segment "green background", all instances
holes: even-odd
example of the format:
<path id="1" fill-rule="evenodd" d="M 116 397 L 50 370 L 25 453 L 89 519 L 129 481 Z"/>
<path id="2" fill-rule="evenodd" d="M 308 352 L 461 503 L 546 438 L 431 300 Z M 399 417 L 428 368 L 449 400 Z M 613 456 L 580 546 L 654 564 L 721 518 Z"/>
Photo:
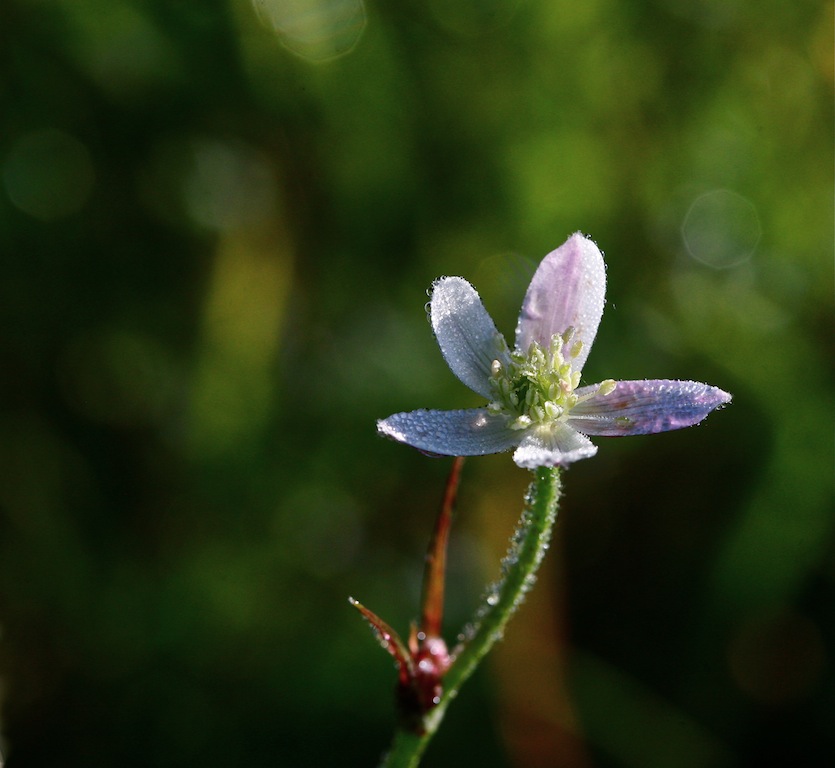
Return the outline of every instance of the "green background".
<path id="1" fill-rule="evenodd" d="M 265 0 L 260 17 L 246 0 L 3 0 L 0 13 L 0 730 L 7 766 L 372 766 L 392 731 L 394 669 L 346 599 L 352 594 L 404 633 L 418 610 L 422 558 L 450 463 L 377 438 L 374 419 L 420 407 L 469 407 L 480 403 L 445 367 L 425 317 L 426 290 L 440 274 L 462 275 L 476 285 L 500 329 L 511 335 L 524 290 L 538 260 L 578 229 L 592 236 L 606 254 L 609 282 L 606 312 L 583 379 L 680 378 L 706 381 L 734 393 L 734 402 L 697 428 L 658 436 L 598 440 L 599 455 L 568 470 L 556 541 L 539 582 L 499 648 L 453 704 L 425 765 L 613 767 L 824 766 L 835 753 L 835 538 L 833 531 L 832 4 L 808 0 L 569 0 L 368 2 L 364 26 L 353 1 Z M 451 547 L 446 628 L 451 641 L 470 617 L 513 529 L 528 476 L 503 455 L 468 460 Z"/>

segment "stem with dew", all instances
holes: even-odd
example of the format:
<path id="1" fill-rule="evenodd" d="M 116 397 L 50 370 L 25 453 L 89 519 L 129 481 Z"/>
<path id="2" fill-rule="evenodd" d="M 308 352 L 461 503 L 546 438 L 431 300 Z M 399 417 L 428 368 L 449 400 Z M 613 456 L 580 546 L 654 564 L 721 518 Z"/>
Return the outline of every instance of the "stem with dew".
<path id="1" fill-rule="evenodd" d="M 526 503 L 506 556 L 502 563 L 502 573 L 498 582 L 489 588 L 463 641 L 453 652 L 453 662 L 444 678 L 444 690 L 440 703 L 424 717 L 424 732 L 416 733 L 402 728 L 397 730 L 390 750 L 384 758 L 380 768 L 415 768 L 432 737 L 443 719 L 447 706 L 495 643 L 502 637 L 506 625 L 535 581 L 537 571 L 548 548 L 556 518 L 561 487 L 558 467 L 540 467 L 535 472 L 535 477 L 526 496 Z"/>

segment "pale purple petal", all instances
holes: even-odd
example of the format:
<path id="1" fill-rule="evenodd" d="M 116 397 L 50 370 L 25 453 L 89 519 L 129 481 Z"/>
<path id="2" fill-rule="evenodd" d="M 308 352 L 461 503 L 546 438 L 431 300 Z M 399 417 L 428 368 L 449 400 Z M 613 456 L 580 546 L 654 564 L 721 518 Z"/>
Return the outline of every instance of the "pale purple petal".
<path id="1" fill-rule="evenodd" d="M 595 395 L 574 407 L 567 422 L 581 432 L 591 435 L 619 436 L 655 433 L 691 426 L 700 422 L 714 409 L 731 401 L 731 395 L 718 388 L 700 382 L 668 380 L 618 381 L 615 388 L 609 395 Z M 575 394 L 582 396 L 595 390 L 598 385 L 576 389 Z"/>
<path id="2" fill-rule="evenodd" d="M 566 424 L 556 423 L 545 427 L 533 428 L 527 431 L 513 457 L 516 464 L 522 467 L 532 469 L 542 466 L 566 465 L 578 460 L 593 456 L 598 451 L 588 438 L 577 432 Z"/>
<path id="3" fill-rule="evenodd" d="M 525 353 L 533 340 L 547 348 L 554 334 L 563 334 L 570 326 L 576 330 L 575 340 L 582 340 L 582 347 L 573 364 L 574 370 L 581 370 L 596 334 L 604 308 L 606 277 L 602 254 L 593 242 L 578 232 L 544 258 L 533 277 L 523 303 L 516 332 L 516 347 Z"/>
<path id="4" fill-rule="evenodd" d="M 491 454 L 508 450 L 519 443 L 521 432 L 510 430 L 506 416 L 489 414 L 485 408 L 452 411 L 422 410 L 396 414 L 377 422 L 378 433 L 392 439 L 430 453 L 452 456 L 471 456 Z"/>
<path id="5" fill-rule="evenodd" d="M 453 373 L 469 388 L 487 398 L 492 398 L 489 382 L 492 362 L 497 359 L 507 362 L 506 344 L 483 305 L 477 292 L 465 279 L 457 277 L 445 277 L 437 281 L 433 289 L 430 305 L 431 322 L 439 345 L 443 355 Z"/>

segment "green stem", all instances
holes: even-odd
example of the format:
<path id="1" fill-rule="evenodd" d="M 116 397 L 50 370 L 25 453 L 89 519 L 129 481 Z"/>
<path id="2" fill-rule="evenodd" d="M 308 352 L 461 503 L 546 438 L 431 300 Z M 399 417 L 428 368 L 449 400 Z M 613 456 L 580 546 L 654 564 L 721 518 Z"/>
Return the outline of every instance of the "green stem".
<path id="1" fill-rule="evenodd" d="M 455 659 L 444 679 L 444 692 L 440 703 L 425 718 L 425 733 L 418 734 L 402 729 L 397 730 L 389 753 L 384 758 L 380 768 L 416 768 L 429 741 L 439 726 L 450 702 L 497 640 L 501 638 L 507 623 L 535 581 L 537 571 L 547 550 L 556 518 L 561 487 L 558 468 L 538 468 L 526 498 L 526 504 L 507 554 L 502 563 L 502 574 L 500 580 L 488 589 L 474 622 L 466 631 L 466 640 L 452 652 Z"/>

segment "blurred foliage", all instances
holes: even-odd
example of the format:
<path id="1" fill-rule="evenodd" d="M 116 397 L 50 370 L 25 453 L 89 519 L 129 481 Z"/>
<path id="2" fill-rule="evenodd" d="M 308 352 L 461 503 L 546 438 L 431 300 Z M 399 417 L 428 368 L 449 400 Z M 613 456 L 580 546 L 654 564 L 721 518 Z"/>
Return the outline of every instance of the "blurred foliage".
<path id="1" fill-rule="evenodd" d="M 509 332 L 533 265 L 574 230 L 588 232 L 608 255 L 609 301 L 586 379 L 660 377 L 705 380 L 735 393 L 734 404 L 695 430 L 621 441 L 600 439 L 598 456 L 569 470 L 559 532 L 547 569 L 497 654 L 452 707 L 426 765 L 691 767 L 829 764 L 835 706 L 835 536 L 833 532 L 832 5 L 809 0 L 588 0 L 427 0 L 396 3 L 247 0 L 4 0 L 0 9 L 0 730 L 8 768 L 35 766 L 373 766 L 391 733 L 393 669 L 346 601 L 351 593 L 404 632 L 417 609 L 422 558 L 448 466 L 376 437 L 374 419 L 402 409 L 475 405 L 441 360 L 424 318 L 425 289 L 442 273 L 472 280 L 502 329 Z M 468 462 L 452 544 L 447 626 L 452 638 L 469 616 L 511 533 L 527 478 L 505 455 Z"/>

